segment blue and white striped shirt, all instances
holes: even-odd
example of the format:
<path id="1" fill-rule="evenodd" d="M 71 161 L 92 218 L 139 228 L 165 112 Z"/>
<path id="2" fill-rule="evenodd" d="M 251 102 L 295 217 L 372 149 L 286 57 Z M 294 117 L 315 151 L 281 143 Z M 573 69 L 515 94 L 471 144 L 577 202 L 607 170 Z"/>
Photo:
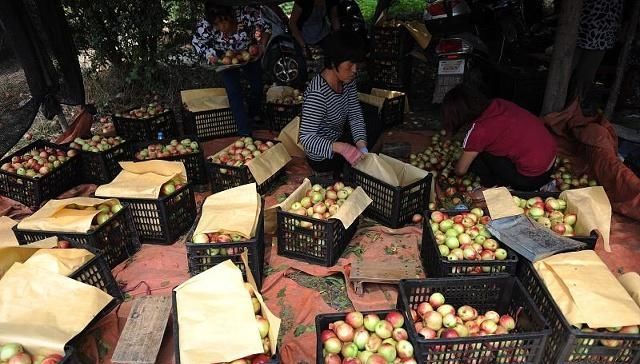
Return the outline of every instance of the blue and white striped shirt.
<path id="1" fill-rule="evenodd" d="M 309 159 L 317 161 L 333 158 L 332 144 L 338 140 L 343 135 L 345 123 L 348 120 L 354 143 L 361 140 L 366 141 L 366 128 L 358 96 L 357 86 L 355 81 L 345 84 L 342 93 L 335 92 L 322 76 L 318 74 L 311 81 L 305 92 L 299 134 L 301 143 L 304 148 Z"/>

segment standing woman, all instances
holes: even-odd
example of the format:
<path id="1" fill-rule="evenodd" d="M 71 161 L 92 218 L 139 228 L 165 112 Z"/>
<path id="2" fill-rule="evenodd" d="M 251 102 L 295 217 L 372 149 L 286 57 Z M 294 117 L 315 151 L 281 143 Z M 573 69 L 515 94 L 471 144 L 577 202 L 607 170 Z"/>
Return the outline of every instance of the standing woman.
<path id="1" fill-rule="evenodd" d="M 319 178 L 338 178 L 345 160 L 352 165 L 356 164 L 367 151 L 366 127 L 359 101 L 356 81 L 357 63 L 364 61 L 365 52 L 362 38 L 357 33 L 342 30 L 330 35 L 327 41 L 324 70 L 313 78 L 305 92 L 300 129 L 300 141 L 305 150 L 308 163 Z M 346 129 L 348 123 L 353 145 L 347 140 Z"/>
<path id="2" fill-rule="evenodd" d="M 336 31 L 340 29 L 340 25 L 338 17 L 338 0 L 296 0 L 290 17 L 289 24 L 292 33 L 298 44 L 304 52 L 306 57 L 310 57 L 309 45 L 320 45 L 325 38 L 329 35 L 331 31 Z"/>
<path id="3" fill-rule="evenodd" d="M 546 128 L 542 120 L 512 102 L 502 99 L 489 100 L 483 95 L 461 84 L 455 87 L 446 94 L 442 104 L 444 125 L 447 130 L 454 133 L 464 127 L 468 129 L 463 145 L 463 153 L 457 162 L 454 171 L 459 176 L 466 174 L 469 170 L 479 176 L 484 187 L 505 186 L 524 191 L 534 191 L 549 182 L 552 168 L 556 157 L 556 141 Z"/>
<path id="4" fill-rule="evenodd" d="M 257 45 L 258 53 L 250 62 L 240 68 L 235 68 L 220 72 L 227 94 L 232 112 L 237 124 L 239 135 L 244 136 L 251 136 L 251 122 L 260 123 L 260 115 L 263 89 L 262 80 L 262 72 L 259 60 L 262 56 L 270 35 L 271 28 L 262 18 L 259 8 L 248 6 L 233 7 L 216 5 L 210 0 L 205 3 L 205 18 L 199 22 L 192 43 L 197 53 L 205 57 L 211 63 L 215 63 L 217 59 L 224 56 L 227 51 L 237 51 L 248 50 L 251 45 Z M 250 82 L 250 94 L 248 100 L 248 114 L 244 104 L 244 98 L 240 82 L 242 75 Z"/>

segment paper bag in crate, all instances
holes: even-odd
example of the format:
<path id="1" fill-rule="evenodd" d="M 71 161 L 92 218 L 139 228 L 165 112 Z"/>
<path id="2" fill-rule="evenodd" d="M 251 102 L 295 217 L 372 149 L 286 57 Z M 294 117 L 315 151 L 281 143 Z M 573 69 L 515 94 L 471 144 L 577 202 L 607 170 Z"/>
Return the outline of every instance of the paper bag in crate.
<path id="1" fill-rule="evenodd" d="M 257 192 L 255 183 L 249 184 L 230 189 L 211 195 L 203 202 L 201 216 L 195 229 L 193 235 L 205 233 L 216 233 L 234 235 L 239 235 L 245 239 L 249 239 L 255 236 L 258 223 L 261 206 L 261 197 Z"/>
<path id="2" fill-rule="evenodd" d="M 193 277 L 176 288 L 176 308 L 178 315 L 180 362 L 185 364 L 218 363 L 229 362 L 255 354 L 264 353 L 265 343 L 259 333 L 250 294 L 245 285 L 241 271 L 231 260 L 227 260 Z M 269 323 L 268 346 L 272 354 L 276 352 L 280 323 L 280 319 L 271 313 L 258 291 L 248 266 L 245 251 L 243 258 L 248 279 L 260 304 L 263 316 Z"/>
<path id="3" fill-rule="evenodd" d="M 9 297 L 0 301 L 0 343 L 14 342 L 22 344 L 31 355 L 47 355 L 55 353 L 63 355 L 65 345 L 85 328 L 114 298 L 97 288 L 49 271 L 19 263 L 15 263 L 0 280 L 0 297 Z"/>
<path id="4" fill-rule="evenodd" d="M 158 160 L 152 160 L 140 162 L 120 162 L 122 170 L 114 179 L 111 183 L 99 186 L 95 192 L 95 196 L 137 199 L 157 199 L 160 195 L 163 185 L 177 177 L 177 178 L 186 183 L 188 181 L 186 170 L 182 162 L 178 162 Z"/>
<path id="5" fill-rule="evenodd" d="M 19 244 L 12 229 L 17 223 L 16 221 L 6 216 L 0 216 L 0 247 L 9 246 L 18 246 Z"/>
<path id="6" fill-rule="evenodd" d="M 399 25 L 404 27 L 410 34 L 422 49 L 426 49 L 428 46 L 432 38 L 432 34 L 428 30 L 423 22 L 413 20 L 409 21 L 399 21 Z M 383 11 L 377 20 L 374 26 L 380 26 L 387 18 L 387 11 Z"/>
<path id="7" fill-rule="evenodd" d="M 359 93 L 359 101 L 363 102 L 370 105 L 377 107 L 380 114 L 384 105 L 385 100 L 388 99 L 403 95 L 405 95 L 405 93 L 398 91 L 388 90 L 376 88 L 372 88 L 369 94 L 363 93 Z M 409 105 L 408 100 L 405 96 L 404 105 L 404 113 L 409 113 Z"/>
<path id="8" fill-rule="evenodd" d="M 187 111 L 194 112 L 198 112 L 230 108 L 229 107 L 228 97 L 224 88 L 208 88 L 204 89 L 181 90 L 181 97 L 183 106 Z"/>
<path id="9" fill-rule="evenodd" d="M 275 143 L 274 145 L 256 157 L 245 163 L 257 184 L 261 184 L 274 175 L 286 165 L 291 159 L 291 158 L 285 146 L 281 143 Z M 235 144 L 233 143 L 217 153 L 213 157 L 227 150 Z"/>
<path id="10" fill-rule="evenodd" d="M 356 187 L 336 213 L 329 219 L 337 219 L 341 221 L 345 229 L 348 229 L 353 223 L 366 209 L 372 202 L 372 201 L 361 187 Z M 282 202 L 271 207 L 265 210 L 265 233 L 275 233 L 277 229 L 277 208 L 279 207 L 285 211 L 289 211 L 293 203 L 300 200 L 306 196 L 307 191 L 311 189 L 312 185 L 310 180 L 305 178 L 302 184 L 294 191 Z"/>
<path id="11" fill-rule="evenodd" d="M 560 254 L 535 262 L 534 266 L 540 275 L 554 300 L 569 323 L 577 327 L 586 324 L 592 329 L 625 326 L 640 325 L 640 309 L 629 294 L 594 251 L 588 250 Z"/>
<path id="12" fill-rule="evenodd" d="M 640 275 L 636 272 L 628 272 L 617 278 L 623 286 L 631 296 L 638 306 L 640 306 Z"/>
<path id="13" fill-rule="evenodd" d="M 290 156 L 300 157 L 304 158 L 306 156 L 304 148 L 300 142 L 299 137 L 300 121 L 300 117 L 294 117 L 292 121 L 283 128 L 280 133 L 276 139 L 280 141 L 285 147 Z"/>

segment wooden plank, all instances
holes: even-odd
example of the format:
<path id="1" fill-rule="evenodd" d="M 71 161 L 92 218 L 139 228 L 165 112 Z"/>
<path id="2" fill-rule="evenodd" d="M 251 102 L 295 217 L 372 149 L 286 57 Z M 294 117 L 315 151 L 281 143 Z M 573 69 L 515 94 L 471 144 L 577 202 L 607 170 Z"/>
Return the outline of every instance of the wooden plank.
<path id="1" fill-rule="evenodd" d="M 172 306 L 171 297 L 167 296 L 145 296 L 135 300 L 132 308 L 124 328 L 116 346 L 112 359 L 112 363 L 127 364 L 152 364 L 156 362 L 156 358 L 163 338 Z"/>
<path id="2" fill-rule="evenodd" d="M 401 279 L 406 279 L 419 278 L 418 267 L 417 261 L 411 260 L 404 262 L 397 260 L 398 261 L 375 262 L 356 261 L 352 263 L 351 272 L 349 279 L 353 284 L 357 295 L 364 295 L 363 283 L 398 284 Z"/>

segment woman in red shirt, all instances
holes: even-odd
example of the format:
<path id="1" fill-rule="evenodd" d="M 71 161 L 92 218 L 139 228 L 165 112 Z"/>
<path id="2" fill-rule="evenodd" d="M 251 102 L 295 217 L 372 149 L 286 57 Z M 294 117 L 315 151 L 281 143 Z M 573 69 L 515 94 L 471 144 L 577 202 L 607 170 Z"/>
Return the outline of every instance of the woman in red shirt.
<path id="1" fill-rule="evenodd" d="M 556 144 L 554 138 L 546 128 L 542 120 L 519 106 L 509 101 L 497 98 L 492 100 L 464 85 L 458 85 L 447 93 L 443 101 L 443 116 L 445 128 L 454 133 L 464 126 L 469 128 L 463 143 L 463 152 L 455 167 L 455 174 L 463 175 L 470 171 L 479 176 L 484 187 L 505 186 L 524 191 L 533 191 L 538 189 L 549 181 L 551 172 L 556 156 Z"/>

